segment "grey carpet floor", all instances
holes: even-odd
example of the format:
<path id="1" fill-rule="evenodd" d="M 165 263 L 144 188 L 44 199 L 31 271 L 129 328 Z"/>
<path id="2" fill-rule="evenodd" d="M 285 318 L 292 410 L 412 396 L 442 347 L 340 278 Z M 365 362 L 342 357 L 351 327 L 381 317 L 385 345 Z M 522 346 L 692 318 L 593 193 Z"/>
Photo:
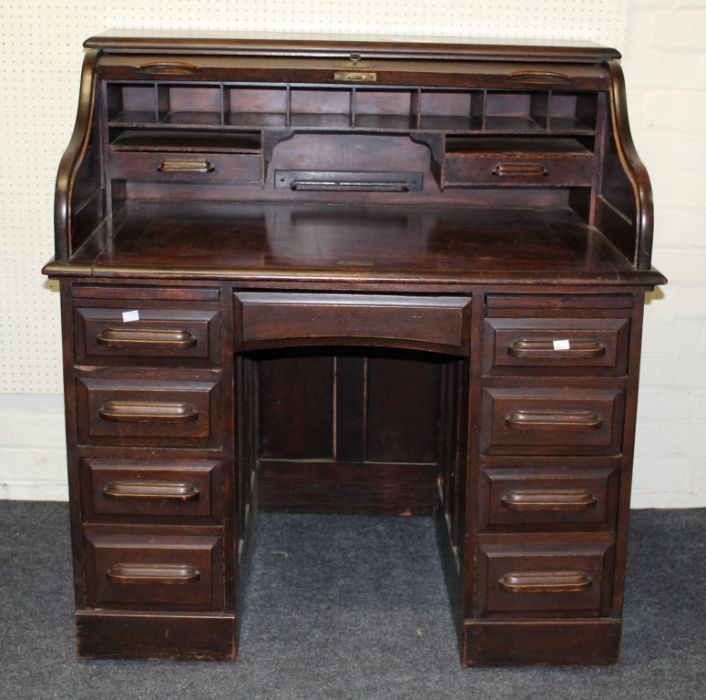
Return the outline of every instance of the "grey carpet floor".
<path id="1" fill-rule="evenodd" d="M 241 627 L 240 652 L 237 663 L 76 661 L 74 651 L 67 508 L 65 504 L 0 501 L 0 697 L 13 699 L 190 698 L 298 699 L 393 698 L 632 699 L 702 699 L 706 693 L 706 556 L 706 510 L 637 511 L 633 513 L 622 659 L 618 667 L 547 669 L 465 669 L 460 668 L 431 519 L 262 514 L 260 518 L 257 543 Z"/>

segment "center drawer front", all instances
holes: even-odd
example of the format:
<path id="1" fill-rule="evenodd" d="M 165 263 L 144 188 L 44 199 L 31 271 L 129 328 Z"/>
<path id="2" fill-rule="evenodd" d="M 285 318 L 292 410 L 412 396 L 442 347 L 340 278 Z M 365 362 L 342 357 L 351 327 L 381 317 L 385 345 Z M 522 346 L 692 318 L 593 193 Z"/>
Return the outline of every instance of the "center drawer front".
<path id="1" fill-rule="evenodd" d="M 82 485 L 82 505 L 84 521 L 124 518 L 138 518 L 147 522 L 168 522 L 177 519 L 195 519 L 208 522 L 217 523 L 221 520 L 221 463 L 214 461 L 170 461 L 150 462 L 122 459 L 82 459 L 80 466 Z"/>
<path id="2" fill-rule="evenodd" d="M 518 543 L 512 544 L 482 544 L 479 549 L 478 568 L 480 601 L 484 609 L 481 613 L 523 612 L 557 614 L 598 615 L 607 613 L 611 588 L 611 559 L 612 545 L 603 543 L 574 543 L 568 544 Z"/>
<path id="3" fill-rule="evenodd" d="M 482 407 L 481 450 L 488 454 L 602 455 L 615 454 L 621 452 L 625 392 L 621 389 L 598 390 L 578 388 L 546 389 L 542 388 L 510 389 L 485 388 L 483 392 Z"/>
<path id="4" fill-rule="evenodd" d="M 112 535 L 92 534 L 86 536 L 86 579 L 88 604 L 93 607 L 128 607 L 193 610 L 198 609 L 223 609 L 222 562 L 222 542 L 219 536 L 137 535 Z"/>
<path id="5" fill-rule="evenodd" d="M 281 340 L 298 341 L 302 344 L 322 342 L 328 339 L 350 342 L 371 341 L 375 344 L 416 347 L 431 346 L 450 352 L 462 352 L 468 345 L 466 317 L 470 308 L 470 297 L 432 297 L 350 294 L 239 292 L 234 296 L 240 308 L 240 323 L 236 323 L 239 334 L 235 342 L 242 347 L 264 347 Z"/>
<path id="6" fill-rule="evenodd" d="M 139 321 L 123 322 L 124 309 L 88 308 L 75 308 L 76 363 L 80 364 L 93 363 L 105 363 L 115 360 L 159 361 L 174 364 L 186 361 L 190 364 L 219 363 L 219 315 L 217 311 L 157 309 L 136 309 L 130 306 L 129 311 L 138 310 Z"/>
<path id="7" fill-rule="evenodd" d="M 529 373 L 536 374 L 557 374 L 624 375 L 626 371 L 629 319 L 503 318 L 485 318 L 483 324 L 483 368 L 486 375 Z"/>
<path id="8" fill-rule="evenodd" d="M 613 524 L 619 474 L 615 468 L 574 468 L 564 469 L 555 467 L 539 468 L 520 468 L 482 469 L 482 489 L 480 501 L 480 518 L 485 527 L 498 528 L 536 526 L 544 528 L 551 526 L 579 525 L 583 527 L 600 525 L 606 528 Z"/>
<path id="9" fill-rule="evenodd" d="M 259 154 L 186 153 L 165 152 L 115 152 L 110 155 L 108 169 L 110 177 L 136 181 L 206 183 L 237 181 L 259 181 L 261 176 L 261 158 Z"/>
<path id="10" fill-rule="evenodd" d="M 121 444 L 127 439 L 132 443 L 150 444 L 160 440 L 160 446 L 188 444 L 218 444 L 221 428 L 218 382 L 164 381 L 80 378 L 77 383 L 78 421 L 79 441 L 84 444 Z"/>

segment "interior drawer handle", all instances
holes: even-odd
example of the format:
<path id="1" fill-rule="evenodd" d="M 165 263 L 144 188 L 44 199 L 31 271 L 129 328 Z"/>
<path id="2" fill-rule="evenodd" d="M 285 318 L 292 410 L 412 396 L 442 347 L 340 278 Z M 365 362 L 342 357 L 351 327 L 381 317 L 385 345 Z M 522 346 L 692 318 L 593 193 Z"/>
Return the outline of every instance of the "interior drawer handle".
<path id="1" fill-rule="evenodd" d="M 499 177 L 542 177 L 548 175 L 548 170 L 542 163 L 500 163 L 492 170 L 492 175 Z"/>
<path id="2" fill-rule="evenodd" d="M 588 410 L 557 410 L 535 409 L 519 409 L 512 412 L 505 417 L 505 423 L 509 428 L 521 430 L 562 430 L 571 431 L 598 430 L 603 424 L 602 418 L 595 412 Z"/>
<path id="3" fill-rule="evenodd" d="M 108 483 L 103 490 L 104 496 L 112 498 L 143 499 L 161 499 L 181 501 L 195 500 L 199 495 L 199 491 L 194 484 L 186 482 L 117 481 Z"/>
<path id="4" fill-rule="evenodd" d="M 517 359 L 542 359 L 563 358 L 592 359 L 603 357 L 606 353 L 606 347 L 602 342 L 592 339 L 571 339 L 569 349 L 554 349 L 553 339 L 537 338 L 518 338 L 506 349 L 509 355 Z"/>
<path id="5" fill-rule="evenodd" d="M 524 70 L 511 73 L 508 77 L 509 80 L 544 82 L 566 82 L 570 81 L 570 77 L 565 74 L 553 71 L 531 70 Z"/>
<path id="6" fill-rule="evenodd" d="M 560 593 L 581 592 L 591 588 L 592 580 L 590 576 L 584 572 L 578 571 L 531 571 L 504 574 L 498 581 L 500 589 L 509 593 Z"/>
<path id="7" fill-rule="evenodd" d="M 581 511 L 586 510 L 595 505 L 596 499 L 594 495 L 586 489 L 529 489 L 525 490 L 511 490 L 502 497 L 501 502 L 502 507 L 515 511 L 523 512 L 532 511 Z"/>
<path id="8" fill-rule="evenodd" d="M 102 346 L 116 348 L 168 348 L 184 350 L 193 347 L 197 344 L 197 339 L 188 331 L 176 329 L 162 329 L 136 328 L 107 328 L 100 332 L 96 339 L 97 343 Z"/>
<path id="9" fill-rule="evenodd" d="M 106 576 L 109 581 L 122 584 L 183 584 L 197 582 L 200 578 L 200 571 L 193 566 L 182 564 L 140 563 L 118 563 L 111 566 L 106 572 Z"/>
<path id="10" fill-rule="evenodd" d="M 375 191 L 398 192 L 410 192 L 410 186 L 408 182 L 384 182 L 362 181 L 330 181 L 308 180 L 293 180 L 290 185 L 292 190 L 301 191 Z"/>
<path id="11" fill-rule="evenodd" d="M 194 420 L 198 417 L 198 412 L 193 405 L 183 402 L 152 402 L 122 401 L 116 400 L 106 402 L 99 410 L 100 417 L 106 420 L 117 422 L 138 422 L 147 421 L 174 422 Z"/>
<path id="12" fill-rule="evenodd" d="M 157 167 L 158 171 L 166 173 L 207 173 L 215 170 L 215 166 L 207 159 L 166 159 Z"/>
<path id="13" fill-rule="evenodd" d="M 158 61 L 141 64 L 137 68 L 138 71 L 143 73 L 165 75 L 191 75 L 199 72 L 199 67 L 191 63 L 178 61 Z"/>

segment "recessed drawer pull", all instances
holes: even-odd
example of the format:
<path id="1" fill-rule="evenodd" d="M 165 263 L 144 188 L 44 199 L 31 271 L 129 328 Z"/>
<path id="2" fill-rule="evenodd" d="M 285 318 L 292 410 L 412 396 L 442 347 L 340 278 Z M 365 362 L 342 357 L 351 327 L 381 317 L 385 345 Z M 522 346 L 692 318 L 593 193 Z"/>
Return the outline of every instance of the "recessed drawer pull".
<path id="1" fill-rule="evenodd" d="M 513 490 L 506 493 L 501 500 L 501 505 L 505 508 L 515 511 L 580 511 L 588 509 L 596 504 L 596 498 L 591 492 L 585 489 L 559 489 L 555 490 L 543 489 L 529 489 L 525 490 Z"/>
<path id="2" fill-rule="evenodd" d="M 599 341 L 591 339 L 577 339 L 571 340 L 569 349 L 554 349 L 553 340 L 542 338 L 520 338 L 513 341 L 507 350 L 509 355 L 517 359 L 535 359 L 570 358 L 591 359 L 602 357 L 606 354 L 606 346 Z"/>
<path id="3" fill-rule="evenodd" d="M 524 71 L 518 71 L 511 73 L 508 77 L 509 80 L 515 80 L 543 82 L 566 82 L 570 81 L 569 76 L 561 73 L 550 71 L 538 71 L 526 70 Z"/>
<path id="4" fill-rule="evenodd" d="M 342 181 L 295 180 L 293 180 L 290 185 L 292 190 L 301 191 L 377 191 L 400 192 L 410 192 L 410 184 L 406 182 Z"/>
<path id="5" fill-rule="evenodd" d="M 163 75 L 189 75 L 199 72 L 199 67 L 190 63 L 178 61 L 168 62 L 170 61 L 158 61 L 141 64 L 137 68 L 138 72 Z"/>
<path id="6" fill-rule="evenodd" d="M 102 346 L 116 348 L 133 348 L 137 347 L 152 348 L 162 347 L 176 349 L 186 349 L 196 346 L 197 340 L 189 331 L 173 329 L 125 328 L 105 328 L 96 338 L 97 343 Z"/>
<path id="7" fill-rule="evenodd" d="M 591 577 L 583 571 L 531 571 L 504 574 L 498 581 L 500 589 L 506 592 L 523 594 L 532 593 L 565 593 L 585 591 L 591 587 L 592 583 Z"/>
<path id="8" fill-rule="evenodd" d="M 199 495 L 199 491 L 192 483 L 184 482 L 178 482 L 116 481 L 107 484 L 103 490 L 104 495 L 111 498 L 146 499 L 162 499 L 182 501 L 195 500 Z"/>
<path id="9" fill-rule="evenodd" d="M 215 166 L 207 159 L 164 159 L 157 168 L 160 172 L 169 173 L 207 173 L 215 170 Z"/>
<path id="10" fill-rule="evenodd" d="M 192 404 L 179 402 L 148 402 L 126 401 L 108 401 L 99 410 L 100 417 L 106 420 L 118 422 L 134 422 L 151 421 L 166 422 L 189 421 L 197 418 L 198 412 Z"/>
<path id="11" fill-rule="evenodd" d="M 601 428 L 603 422 L 600 416 L 592 410 L 555 410 L 533 409 L 518 409 L 507 415 L 504 423 L 510 428 L 520 430 L 557 430 L 572 431 L 597 430 Z"/>
<path id="12" fill-rule="evenodd" d="M 498 177 L 541 177 L 549 175 L 548 169 L 542 163 L 500 163 L 493 169 L 492 174 Z"/>
<path id="13" fill-rule="evenodd" d="M 181 564 L 139 563 L 116 563 L 106 571 L 106 576 L 109 581 L 122 584 L 183 584 L 197 582 L 200 578 L 200 571 L 193 566 Z"/>

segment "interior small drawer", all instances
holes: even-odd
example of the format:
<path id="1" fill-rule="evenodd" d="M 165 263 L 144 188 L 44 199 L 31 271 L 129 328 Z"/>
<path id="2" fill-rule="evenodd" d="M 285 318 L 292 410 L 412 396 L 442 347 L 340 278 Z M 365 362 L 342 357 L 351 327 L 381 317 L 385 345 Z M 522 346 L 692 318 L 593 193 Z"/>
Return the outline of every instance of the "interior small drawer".
<path id="1" fill-rule="evenodd" d="M 468 138 L 449 139 L 443 165 L 443 182 L 445 186 L 564 186 L 591 186 L 594 160 L 592 152 L 573 139 L 557 139 L 537 137 L 533 139 L 493 138 Z"/>
<path id="2" fill-rule="evenodd" d="M 372 344 L 405 347 L 431 347 L 448 352 L 460 354 L 467 350 L 469 343 L 469 326 L 470 297 L 428 297 L 395 295 L 239 292 L 235 294 L 236 306 L 236 344 L 242 348 L 266 347 L 284 342 L 291 344 L 355 343 L 368 342 Z"/>
<path id="3" fill-rule="evenodd" d="M 522 373 L 549 374 L 625 375 L 627 366 L 629 319 L 623 318 L 566 319 L 562 318 L 493 318 L 483 319 L 483 366 L 485 375 L 514 374 Z"/>
<path id="4" fill-rule="evenodd" d="M 221 463 L 217 461 L 145 461 L 115 458 L 97 459 L 82 459 L 80 464 L 83 521 L 128 520 L 150 522 L 172 522 L 177 519 L 218 523 L 222 516 L 221 491 Z"/>
<path id="5" fill-rule="evenodd" d="M 74 315 L 75 351 L 77 364 L 96 363 L 104 364 L 112 360 L 122 361 L 129 359 L 140 363 L 160 361 L 176 364 L 186 361 L 190 364 L 216 364 L 219 360 L 220 319 L 217 311 L 181 310 L 126 307 L 125 309 L 111 308 L 75 308 Z M 138 320 L 126 320 L 136 316 Z"/>
<path id="6" fill-rule="evenodd" d="M 133 181 L 166 182 L 194 182 L 259 181 L 261 176 L 261 158 L 259 154 L 239 154 L 176 152 L 118 152 L 111 153 L 108 164 L 109 177 L 115 179 L 125 179 Z"/>
<path id="7" fill-rule="evenodd" d="M 589 543 L 584 542 L 548 544 L 532 542 L 480 545 L 478 561 L 479 614 L 494 613 L 529 613 L 555 615 L 597 616 L 608 612 L 612 575 L 612 545 L 603 542 Z"/>
<path id="8" fill-rule="evenodd" d="M 617 498 L 618 472 L 615 468 L 528 468 L 488 468 L 481 471 L 481 521 L 486 528 L 495 529 L 534 526 L 553 529 L 569 525 L 610 527 L 614 521 Z"/>
<path id="9" fill-rule="evenodd" d="M 137 534 L 91 534 L 86 536 L 86 583 L 88 605 L 94 607 L 127 607 L 196 610 L 223 609 L 222 561 L 222 539 L 216 536 L 159 535 Z"/>
<path id="10" fill-rule="evenodd" d="M 579 388 L 519 388 L 515 389 L 485 388 L 482 395 L 482 407 L 481 450 L 488 454 L 602 455 L 615 454 L 621 451 L 625 392 L 621 389 L 598 390 Z"/>
<path id="11" fill-rule="evenodd" d="M 158 441 L 161 446 L 189 444 L 204 445 L 217 443 L 220 435 L 219 383 L 212 381 L 162 381 L 127 379 L 96 379 L 87 377 L 78 379 L 77 392 L 79 441 L 84 444 L 153 444 Z"/>

